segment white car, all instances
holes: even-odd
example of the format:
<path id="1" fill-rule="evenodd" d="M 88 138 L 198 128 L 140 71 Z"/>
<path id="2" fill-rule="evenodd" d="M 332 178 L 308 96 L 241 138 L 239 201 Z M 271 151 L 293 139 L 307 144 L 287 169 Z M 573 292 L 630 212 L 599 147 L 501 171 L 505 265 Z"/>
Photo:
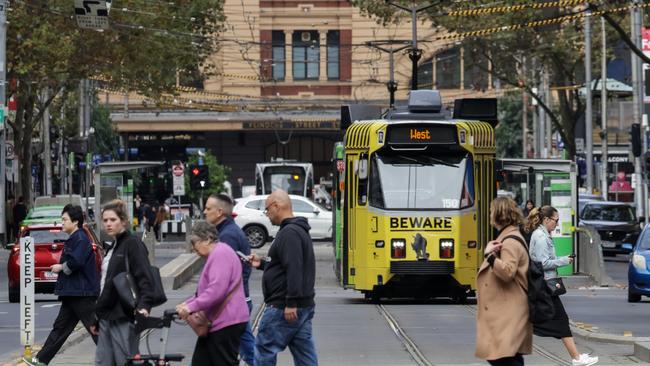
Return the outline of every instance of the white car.
<path id="1" fill-rule="evenodd" d="M 256 196 L 249 196 L 238 200 L 233 210 L 233 216 L 235 216 L 235 221 L 244 231 L 252 248 L 260 248 L 270 239 L 274 237 L 279 229 L 279 226 L 272 225 L 269 219 L 264 213 L 266 200 L 269 195 L 258 195 Z M 295 216 L 306 217 L 311 228 L 310 234 L 313 239 L 324 239 L 332 237 L 332 212 L 302 196 L 290 195 L 293 211 Z"/>

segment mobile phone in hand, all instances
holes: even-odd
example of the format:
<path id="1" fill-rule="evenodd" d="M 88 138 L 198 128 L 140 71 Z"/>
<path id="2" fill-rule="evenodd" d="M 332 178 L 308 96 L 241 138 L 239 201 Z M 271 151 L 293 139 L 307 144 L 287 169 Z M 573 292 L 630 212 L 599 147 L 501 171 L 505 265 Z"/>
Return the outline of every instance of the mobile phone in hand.
<path id="1" fill-rule="evenodd" d="M 236 251 L 236 253 L 240 258 L 243 262 L 250 263 L 250 258 L 246 255 L 240 251 Z"/>

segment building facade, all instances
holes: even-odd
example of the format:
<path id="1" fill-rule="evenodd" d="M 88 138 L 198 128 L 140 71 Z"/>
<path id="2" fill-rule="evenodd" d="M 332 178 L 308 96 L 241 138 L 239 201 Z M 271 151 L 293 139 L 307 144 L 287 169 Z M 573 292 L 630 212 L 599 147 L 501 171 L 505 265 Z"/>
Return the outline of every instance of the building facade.
<path id="1" fill-rule="evenodd" d="M 407 13 L 401 22 L 386 25 L 362 13 L 347 0 L 226 0 L 224 6 L 226 22 L 220 38 L 221 50 L 210 59 L 216 66 L 216 73 L 208 79 L 178 86 L 179 94 L 162 101 L 163 110 L 150 108 L 151 103 L 138 95 L 121 95 L 106 91 L 106 98 L 114 107 L 113 119 L 126 147 L 138 151 L 137 159 L 185 160 L 187 152 L 194 148 L 206 148 L 214 152 L 220 162 L 232 168 L 231 183 L 242 177 L 245 186 L 253 184 L 255 163 L 279 157 L 314 162 L 315 176 L 328 178 L 333 144 L 342 139 L 339 115 L 340 105 L 364 102 L 388 106 L 389 96 L 386 84 L 390 79 L 390 58 L 387 52 L 368 46 L 373 42 L 379 42 L 383 48 L 396 49 L 412 39 L 410 17 Z M 464 60 L 462 48 L 454 41 L 437 39 L 445 32 L 426 21 L 418 21 L 418 39 L 422 54 L 418 71 L 419 88 L 440 88 L 444 99 L 450 100 L 463 96 L 493 96 L 499 92 L 490 78 L 476 71 L 472 60 Z M 410 88 L 412 66 L 406 50 L 394 51 L 394 79 L 398 84 L 396 100 L 405 99 Z M 392 46 L 389 41 L 404 41 Z"/>

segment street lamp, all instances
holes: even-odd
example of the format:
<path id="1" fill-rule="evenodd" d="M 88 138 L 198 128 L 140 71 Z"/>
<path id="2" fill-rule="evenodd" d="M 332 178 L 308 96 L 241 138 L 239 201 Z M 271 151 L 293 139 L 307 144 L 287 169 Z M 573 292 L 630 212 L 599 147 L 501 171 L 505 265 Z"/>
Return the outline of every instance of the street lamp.
<path id="1" fill-rule="evenodd" d="M 411 90 L 417 90 L 417 67 L 419 59 L 421 58 L 422 52 L 418 47 L 417 40 L 417 13 L 425 10 L 439 4 L 439 2 L 434 4 L 426 4 L 418 6 L 407 7 L 400 4 L 395 3 L 389 0 L 385 0 L 385 4 L 391 5 L 403 10 L 411 13 L 412 27 L 412 47 L 409 52 L 409 57 L 412 62 L 412 80 Z"/>
<path id="2" fill-rule="evenodd" d="M 381 51 L 389 53 L 389 80 L 386 84 L 390 95 L 390 106 L 391 110 L 394 106 L 395 98 L 395 92 L 397 91 L 398 83 L 394 79 L 394 53 L 402 50 L 408 48 L 411 41 L 389 40 L 385 41 L 370 41 L 366 42 L 366 46 L 375 48 Z M 400 47 L 394 48 L 389 48 L 383 47 L 380 45 L 406 44 L 406 45 Z"/>

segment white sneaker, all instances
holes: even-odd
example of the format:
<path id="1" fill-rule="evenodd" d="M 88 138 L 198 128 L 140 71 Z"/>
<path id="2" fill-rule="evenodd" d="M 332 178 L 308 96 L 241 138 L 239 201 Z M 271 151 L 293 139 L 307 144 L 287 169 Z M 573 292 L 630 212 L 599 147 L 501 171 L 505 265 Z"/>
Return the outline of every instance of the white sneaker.
<path id="1" fill-rule="evenodd" d="M 575 359 L 572 360 L 572 365 L 575 366 L 590 366 L 596 364 L 599 360 L 600 359 L 596 356 L 590 356 L 587 354 L 580 354 L 579 358 L 577 360 Z"/>

